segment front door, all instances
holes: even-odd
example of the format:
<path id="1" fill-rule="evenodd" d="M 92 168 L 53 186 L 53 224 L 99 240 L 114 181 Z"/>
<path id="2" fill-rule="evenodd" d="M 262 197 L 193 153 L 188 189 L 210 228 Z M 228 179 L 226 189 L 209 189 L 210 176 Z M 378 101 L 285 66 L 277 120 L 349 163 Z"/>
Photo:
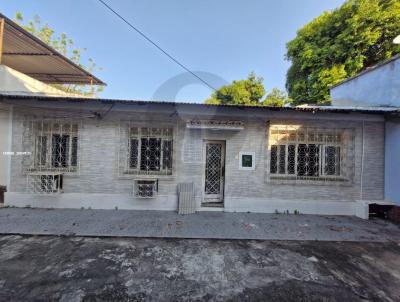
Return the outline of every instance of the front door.
<path id="1" fill-rule="evenodd" d="M 223 206 L 224 187 L 225 167 L 225 141 L 205 141 L 204 144 L 205 166 L 204 187 L 204 203 L 210 205 Z"/>

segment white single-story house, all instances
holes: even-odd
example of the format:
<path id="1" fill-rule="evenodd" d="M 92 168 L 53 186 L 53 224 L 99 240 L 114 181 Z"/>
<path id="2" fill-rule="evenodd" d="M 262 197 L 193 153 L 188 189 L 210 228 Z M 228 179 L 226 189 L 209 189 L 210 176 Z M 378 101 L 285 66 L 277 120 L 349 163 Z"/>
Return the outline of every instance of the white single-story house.
<path id="1" fill-rule="evenodd" d="M 85 98 L 64 93 L 47 84 L 90 84 L 105 85 L 102 81 L 75 64 L 6 17 L 0 14 L 0 119 L 0 187 L 7 186 L 5 205 L 22 207 L 163 210 L 178 210 L 183 213 L 202 211 L 282 212 L 316 214 L 355 215 L 367 219 L 369 203 L 387 203 L 384 192 L 385 182 L 385 120 L 397 118 L 399 112 L 397 108 L 356 107 L 312 107 L 290 108 L 227 106 L 166 102 L 155 102 Z"/>
<path id="2" fill-rule="evenodd" d="M 396 109 L 386 108 L 296 107 L 248 107 L 166 102 L 99 99 L 87 99 L 40 96 L 0 95 L 0 102 L 13 105 L 12 128 L 12 150 L 16 153 L 11 157 L 10 187 L 5 197 L 6 205 L 24 207 L 113 209 L 158 210 L 177 210 L 180 184 L 192 184 L 196 211 L 281 212 L 316 214 L 351 215 L 368 218 L 368 203 L 384 202 L 384 147 L 385 115 L 398 113 Z"/>

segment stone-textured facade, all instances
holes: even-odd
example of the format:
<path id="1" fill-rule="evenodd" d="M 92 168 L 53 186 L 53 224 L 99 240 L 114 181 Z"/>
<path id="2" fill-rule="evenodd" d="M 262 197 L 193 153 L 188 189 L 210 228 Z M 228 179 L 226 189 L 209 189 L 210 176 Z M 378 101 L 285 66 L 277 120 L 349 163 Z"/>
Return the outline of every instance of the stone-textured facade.
<path id="1" fill-rule="evenodd" d="M 266 110 L 255 113 L 248 111 L 230 113 L 229 108 L 213 112 L 196 113 L 197 108 L 177 111 L 175 115 L 161 110 L 140 112 L 134 108 L 115 110 L 102 119 L 93 118 L 67 104 L 63 110 L 25 109 L 15 108 L 13 122 L 13 151 L 23 151 L 22 137 L 24 129 L 23 120 L 46 117 L 64 118 L 69 117 L 80 123 L 79 136 L 79 171 L 75 173 L 65 173 L 63 184 L 63 193 L 48 196 L 28 194 L 26 176 L 23 170 L 21 157 L 13 156 L 11 168 L 11 187 L 6 196 L 6 204 L 21 206 L 90 208 L 102 208 L 172 210 L 177 210 L 177 184 L 181 182 L 193 182 L 196 188 L 195 193 L 198 210 L 205 210 L 201 205 L 204 183 L 204 165 L 203 140 L 225 140 L 226 148 L 224 198 L 224 211 L 279 212 L 297 210 L 301 213 L 332 214 L 356 214 L 357 201 L 383 200 L 384 178 L 384 127 L 383 116 L 357 113 L 351 114 L 273 111 Z M 354 134 L 354 156 L 353 177 L 349 183 L 325 182 L 297 183 L 271 180 L 269 173 L 269 154 L 268 137 L 270 123 L 293 123 L 318 127 L 352 129 Z M 141 178 L 133 175 L 125 175 L 118 169 L 121 121 L 127 121 L 156 128 L 158 123 L 169 125 L 174 129 L 173 175 L 158 177 L 158 193 L 155 198 L 145 199 L 135 198 L 132 193 L 134 179 Z M 239 120 L 244 122 L 244 130 L 222 130 L 190 129 L 186 127 L 187 120 L 198 118 L 199 114 L 204 119 Z M 241 152 L 255 152 L 255 170 L 239 170 L 239 153 Z"/>

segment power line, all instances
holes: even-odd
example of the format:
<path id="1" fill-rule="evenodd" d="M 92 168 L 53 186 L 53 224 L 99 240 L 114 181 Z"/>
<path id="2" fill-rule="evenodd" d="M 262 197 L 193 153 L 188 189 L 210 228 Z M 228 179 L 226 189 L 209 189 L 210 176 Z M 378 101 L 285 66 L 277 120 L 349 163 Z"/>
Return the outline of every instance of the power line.
<path id="1" fill-rule="evenodd" d="M 160 46 L 140 30 L 132 24 L 117 12 L 105 2 L 102 0 L 97 0 L 103 5 L 114 14 L 130 27 L 134 30 L 149 42 L 158 49 L 165 55 L 174 62 L 186 71 L 188 72 L 214 91 L 218 90 L 215 88 L 210 84 L 192 71 L 182 63 L 180 62 L 166 51 Z"/>

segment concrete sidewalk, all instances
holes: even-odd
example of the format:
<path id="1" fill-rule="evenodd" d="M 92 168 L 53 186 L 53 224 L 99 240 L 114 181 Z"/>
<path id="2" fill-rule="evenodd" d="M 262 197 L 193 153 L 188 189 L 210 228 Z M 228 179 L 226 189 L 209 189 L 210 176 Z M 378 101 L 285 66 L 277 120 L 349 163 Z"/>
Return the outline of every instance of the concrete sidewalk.
<path id="1" fill-rule="evenodd" d="M 280 240 L 308 240 L 331 241 L 369 241 L 382 242 L 389 241 L 400 242 L 400 227 L 385 221 L 377 220 L 367 221 L 355 217 L 339 216 L 298 215 L 245 213 L 202 212 L 191 215 L 179 215 L 175 212 L 159 211 L 98 210 L 46 209 L 8 208 L 0 208 L 0 234 L 64 235 L 127 237 L 179 238 L 224 239 L 257 239 Z"/>

